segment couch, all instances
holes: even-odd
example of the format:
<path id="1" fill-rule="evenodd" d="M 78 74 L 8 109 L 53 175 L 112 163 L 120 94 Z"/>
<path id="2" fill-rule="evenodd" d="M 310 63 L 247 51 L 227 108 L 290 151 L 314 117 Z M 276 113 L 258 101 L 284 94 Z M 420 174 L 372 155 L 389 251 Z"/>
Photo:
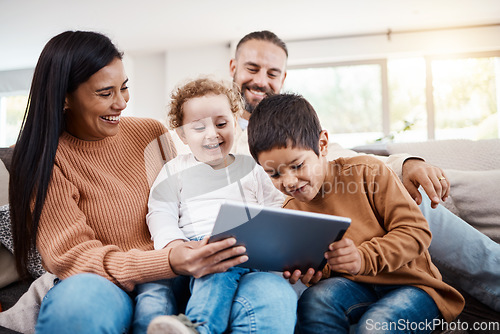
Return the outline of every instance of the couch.
<path id="1" fill-rule="evenodd" d="M 443 140 L 412 143 L 391 143 L 366 145 L 353 148 L 356 152 L 386 156 L 401 153 L 406 153 L 424 158 L 428 163 L 442 168 L 451 184 L 450 198 L 442 205 L 496 242 L 500 244 L 500 207 L 498 200 L 500 193 L 500 139 L 478 140 Z M 484 323 L 493 322 L 500 326 L 500 313 L 483 304 L 463 291 L 460 291 L 466 299 L 466 304 L 462 313 L 456 321 L 466 322 L 469 330 L 457 330 L 449 332 L 456 333 L 500 333 L 500 329 L 492 331 L 477 331 L 471 330 L 474 322 Z M 444 276 L 443 279 L 449 284 L 461 290 L 454 282 L 453 277 Z"/>
<path id="2" fill-rule="evenodd" d="M 393 143 L 362 146 L 354 148 L 357 152 L 385 155 L 400 153 L 408 153 L 422 157 L 430 163 L 443 168 L 452 185 L 450 199 L 443 205 L 498 243 L 500 239 L 500 206 L 497 201 L 500 196 L 500 139 L 478 141 L 458 140 L 431 141 L 419 143 Z M 15 271 L 12 255 L 4 247 L 0 245 L 0 303 L 4 310 L 13 306 L 18 299 L 29 287 L 32 280 L 20 281 Z M 495 311 L 463 292 L 466 299 L 466 307 L 457 320 L 468 323 L 471 329 L 473 322 L 500 322 L 500 312 Z M 8 173 L 12 151 L 10 148 L 0 148 L 0 206 L 7 203 Z M 0 326 L 0 333 L 16 333 L 16 332 Z M 474 333 L 473 330 L 457 330 L 447 332 L 460 333 Z M 444 278 L 449 284 L 454 285 L 452 276 Z M 488 333 L 486 330 L 480 333 Z"/>

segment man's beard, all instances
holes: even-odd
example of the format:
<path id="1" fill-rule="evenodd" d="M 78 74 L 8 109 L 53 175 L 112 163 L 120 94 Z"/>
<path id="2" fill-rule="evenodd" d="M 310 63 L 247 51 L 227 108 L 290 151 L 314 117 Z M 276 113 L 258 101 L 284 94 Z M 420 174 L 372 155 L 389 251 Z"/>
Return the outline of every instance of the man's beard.
<path id="1" fill-rule="evenodd" d="M 253 112 L 256 108 L 258 104 L 253 104 L 247 101 L 244 95 L 242 95 L 243 100 L 244 104 L 245 111 L 246 111 L 251 114 L 253 113 Z"/>
<path id="2" fill-rule="evenodd" d="M 250 89 L 254 91 L 264 92 L 265 93 L 265 97 L 268 97 L 275 94 L 271 89 L 266 89 L 255 85 L 251 86 L 246 84 L 242 84 L 241 91 L 240 93 L 244 103 L 244 107 L 247 112 L 251 114 L 255 109 L 260 101 L 259 102 L 255 102 L 253 103 L 247 100 L 245 96 L 245 91 Z"/>

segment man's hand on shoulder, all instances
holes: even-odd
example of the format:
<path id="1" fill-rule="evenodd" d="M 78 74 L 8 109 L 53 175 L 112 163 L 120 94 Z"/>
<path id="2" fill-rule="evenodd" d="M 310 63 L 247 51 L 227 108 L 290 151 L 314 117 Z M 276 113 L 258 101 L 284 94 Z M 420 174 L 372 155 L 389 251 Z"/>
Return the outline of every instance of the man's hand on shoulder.
<path id="1" fill-rule="evenodd" d="M 439 204 L 441 198 L 444 202 L 449 195 L 450 185 L 443 170 L 440 168 L 429 164 L 422 160 L 409 158 L 405 161 L 402 168 L 403 184 L 409 193 L 418 205 L 423 201 L 418 189 L 421 185 L 431 201 L 431 207 L 436 208 Z"/>

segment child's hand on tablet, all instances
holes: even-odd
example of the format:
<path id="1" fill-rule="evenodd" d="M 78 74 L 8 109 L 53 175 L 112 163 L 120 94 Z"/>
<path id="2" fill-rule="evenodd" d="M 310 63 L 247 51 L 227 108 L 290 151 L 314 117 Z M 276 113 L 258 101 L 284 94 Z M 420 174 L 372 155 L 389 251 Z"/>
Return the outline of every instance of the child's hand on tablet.
<path id="1" fill-rule="evenodd" d="M 328 250 L 325 254 L 325 258 L 326 258 L 330 268 L 330 270 L 348 274 L 357 275 L 361 268 L 361 255 L 357 248 L 352 240 L 347 238 L 344 238 L 339 241 L 331 243 Z"/>
<path id="2" fill-rule="evenodd" d="M 316 271 L 312 268 L 309 268 L 305 274 L 301 274 L 303 273 L 299 270 L 295 270 L 292 274 L 290 271 L 284 271 L 283 273 L 283 277 L 288 280 L 292 284 L 296 284 L 299 280 L 306 285 L 311 285 L 316 284 L 320 280 L 322 276 L 322 272 L 320 271 Z"/>

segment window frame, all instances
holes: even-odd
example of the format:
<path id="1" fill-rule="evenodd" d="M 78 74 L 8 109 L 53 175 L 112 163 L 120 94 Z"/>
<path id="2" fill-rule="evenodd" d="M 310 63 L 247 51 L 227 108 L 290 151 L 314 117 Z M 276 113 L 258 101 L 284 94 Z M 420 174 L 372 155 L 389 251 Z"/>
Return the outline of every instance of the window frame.
<path id="1" fill-rule="evenodd" d="M 425 105 L 427 117 L 427 129 L 426 140 L 434 140 L 436 136 L 435 106 L 432 67 L 433 60 L 446 60 L 476 58 L 485 58 L 500 57 L 500 50 L 493 51 L 473 52 L 438 54 L 415 56 L 408 55 L 406 58 L 422 58 L 425 63 L 425 97 L 426 101 Z M 390 98 L 388 72 L 388 62 L 392 59 L 389 57 L 384 58 L 376 58 L 360 60 L 308 63 L 293 65 L 288 66 L 288 70 L 335 67 L 365 65 L 380 65 L 381 78 L 380 76 L 381 89 L 382 131 L 384 136 L 390 135 L 391 131 L 390 126 L 391 122 Z M 499 138 L 500 136 L 500 84 L 497 88 L 499 98 L 497 102 L 498 107 L 497 112 L 499 115 Z M 500 76 L 497 80 L 500 82 Z"/>
<path id="2" fill-rule="evenodd" d="M 435 110 L 434 91 L 433 83 L 432 64 L 433 60 L 449 60 L 473 58 L 487 58 L 500 57 L 500 50 L 496 51 L 473 52 L 461 53 L 455 53 L 435 55 L 430 55 L 424 56 L 426 71 L 426 99 L 427 121 L 427 140 L 435 140 L 436 138 Z M 497 111 L 500 118 L 500 101 L 496 101 L 498 106 Z M 500 135 L 500 123 L 499 125 L 499 137 Z M 496 90 L 500 90 L 498 86 Z"/>
<path id="3" fill-rule="evenodd" d="M 293 65 L 288 67 L 287 70 L 304 69 L 313 68 L 338 67 L 366 65 L 379 65 L 381 75 L 380 79 L 381 85 L 381 94 L 382 126 L 382 130 L 383 136 L 389 135 L 390 131 L 389 89 L 388 76 L 387 59 L 380 58 L 382 59 L 373 59 L 349 61 L 333 62 L 316 63 L 312 64 L 307 64 Z"/>
<path id="4" fill-rule="evenodd" d="M 7 137 L 7 116 L 6 99 L 10 97 L 19 96 L 24 96 L 29 97 L 29 90 L 19 90 L 15 91 L 12 91 L 0 93 L 0 147 L 5 147 L 10 146 L 16 144 L 14 143 L 10 144 L 6 143 Z"/>

